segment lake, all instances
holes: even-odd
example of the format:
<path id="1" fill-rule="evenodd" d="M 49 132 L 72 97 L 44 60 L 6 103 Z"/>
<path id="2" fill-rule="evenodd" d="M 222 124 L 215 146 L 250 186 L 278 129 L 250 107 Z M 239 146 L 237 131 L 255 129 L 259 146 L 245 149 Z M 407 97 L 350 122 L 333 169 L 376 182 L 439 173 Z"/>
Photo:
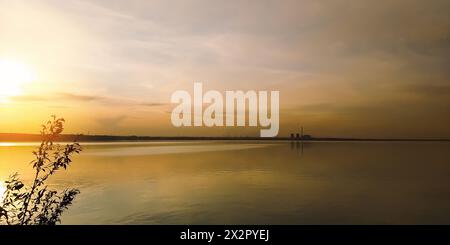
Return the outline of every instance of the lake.
<path id="1" fill-rule="evenodd" d="M 73 165 L 66 171 L 59 172 L 50 182 L 55 188 L 74 187 L 81 190 L 74 203 L 62 217 L 62 224 L 450 224 L 450 142 L 307 142 L 303 144 L 290 142 L 222 141 L 188 141 L 183 142 L 97 143 L 84 143 L 81 155 L 75 157 Z M 1 143 L 0 148 L 0 180 L 5 180 L 9 174 L 18 171 L 25 180 L 30 181 L 33 144 Z"/>

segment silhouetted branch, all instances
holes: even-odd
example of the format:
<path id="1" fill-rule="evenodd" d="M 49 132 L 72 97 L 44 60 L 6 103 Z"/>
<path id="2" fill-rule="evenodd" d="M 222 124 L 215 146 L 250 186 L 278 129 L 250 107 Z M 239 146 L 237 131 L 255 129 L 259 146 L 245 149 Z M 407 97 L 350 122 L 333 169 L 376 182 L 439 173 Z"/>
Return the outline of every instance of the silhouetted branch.
<path id="1" fill-rule="evenodd" d="M 60 222 L 60 217 L 64 211 L 71 205 L 75 197 L 80 192 L 76 189 L 66 189 L 60 194 L 54 190 L 49 190 L 45 183 L 51 175 L 62 168 L 66 169 L 71 164 L 73 155 L 81 152 L 81 146 L 76 142 L 63 146 L 54 143 L 58 136 L 63 132 L 65 120 L 52 115 L 52 119 L 42 126 L 41 134 L 42 138 L 42 142 L 37 150 L 32 152 L 35 158 L 31 163 L 34 170 L 35 170 L 34 177 L 31 187 L 26 187 L 20 180 L 17 173 L 11 176 L 5 181 L 6 187 L 3 200 L 0 207 L 0 224 L 17 225 L 53 225 Z"/>

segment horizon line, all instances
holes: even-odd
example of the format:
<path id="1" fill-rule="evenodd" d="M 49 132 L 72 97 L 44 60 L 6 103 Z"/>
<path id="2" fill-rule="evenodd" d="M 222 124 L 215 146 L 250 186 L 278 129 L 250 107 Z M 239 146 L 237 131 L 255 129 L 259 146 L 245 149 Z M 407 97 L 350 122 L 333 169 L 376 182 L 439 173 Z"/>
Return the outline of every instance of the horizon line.
<path id="1" fill-rule="evenodd" d="M 400 137 L 392 138 L 353 137 L 317 137 L 311 136 L 303 137 L 297 137 L 281 136 L 273 137 L 245 136 L 148 136 L 126 135 L 111 135 L 101 134 L 97 135 L 75 134 L 61 134 L 59 140 L 66 141 L 72 141 L 76 140 L 81 142 L 84 141 L 138 141 L 161 140 L 264 140 L 278 140 L 301 141 L 376 141 L 450 141 L 450 138 L 404 138 Z M 41 141 L 41 134 L 31 133 L 0 133 L 0 142 L 37 141 Z"/>

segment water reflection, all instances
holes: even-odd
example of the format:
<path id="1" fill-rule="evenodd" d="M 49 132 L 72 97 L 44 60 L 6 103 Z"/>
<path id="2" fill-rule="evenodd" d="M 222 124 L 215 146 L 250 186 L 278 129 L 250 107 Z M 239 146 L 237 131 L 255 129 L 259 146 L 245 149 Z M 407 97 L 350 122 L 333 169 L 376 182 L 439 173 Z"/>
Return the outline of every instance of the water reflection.
<path id="1" fill-rule="evenodd" d="M 252 144 L 248 143 L 234 144 L 225 144 L 220 144 L 196 145 L 158 145 L 138 146 L 132 147 L 126 146 L 119 148 L 113 148 L 98 150 L 94 152 L 90 152 L 86 154 L 100 156 L 134 156 L 149 155 L 168 154 L 191 153 L 209 152 L 220 151 L 228 151 L 245 150 L 257 148 L 267 147 L 273 144 Z"/>
<path id="2" fill-rule="evenodd" d="M 290 141 L 290 147 L 291 151 L 295 151 L 297 155 L 301 157 L 301 156 L 305 155 L 304 154 L 308 147 L 309 148 L 313 146 L 313 142 L 309 141 Z"/>
<path id="3" fill-rule="evenodd" d="M 188 143 L 160 142 L 133 144 L 87 144 L 82 155 L 76 157 L 69 171 L 58 173 L 51 184 L 55 186 L 72 186 L 82 190 L 75 203 L 62 218 L 63 224 L 398 224 L 421 224 L 450 223 L 450 144 L 446 143 L 324 142 L 297 142 L 260 143 L 244 142 L 203 142 Z M 24 179 L 31 179 L 29 168 L 32 146 L 0 147 L 0 179 L 4 179 L 13 172 L 19 171 Z"/>

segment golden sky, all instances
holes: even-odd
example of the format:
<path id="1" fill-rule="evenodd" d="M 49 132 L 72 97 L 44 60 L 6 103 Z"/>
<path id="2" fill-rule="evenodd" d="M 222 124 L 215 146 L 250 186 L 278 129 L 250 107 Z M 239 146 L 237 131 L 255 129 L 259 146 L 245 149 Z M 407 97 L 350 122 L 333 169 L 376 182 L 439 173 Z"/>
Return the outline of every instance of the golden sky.
<path id="1" fill-rule="evenodd" d="M 303 124 L 308 133 L 318 136 L 355 137 L 450 137 L 450 0 L 383 0 L 379 1 L 341 0 L 319 1 L 310 0 L 272 1 L 265 0 L 227 1 L 196 0 L 182 1 L 54 0 L 0 0 L 0 69 L 4 77 L 21 75 L 13 84 L 0 80 L 0 132 L 38 132 L 40 124 L 53 114 L 67 118 L 67 132 L 124 135 L 258 135 L 259 129 L 202 128 L 198 129 L 174 128 L 170 121 L 170 95 L 177 89 L 191 90 L 194 82 L 203 82 L 205 90 L 280 90 L 280 136 L 285 136 Z"/>

